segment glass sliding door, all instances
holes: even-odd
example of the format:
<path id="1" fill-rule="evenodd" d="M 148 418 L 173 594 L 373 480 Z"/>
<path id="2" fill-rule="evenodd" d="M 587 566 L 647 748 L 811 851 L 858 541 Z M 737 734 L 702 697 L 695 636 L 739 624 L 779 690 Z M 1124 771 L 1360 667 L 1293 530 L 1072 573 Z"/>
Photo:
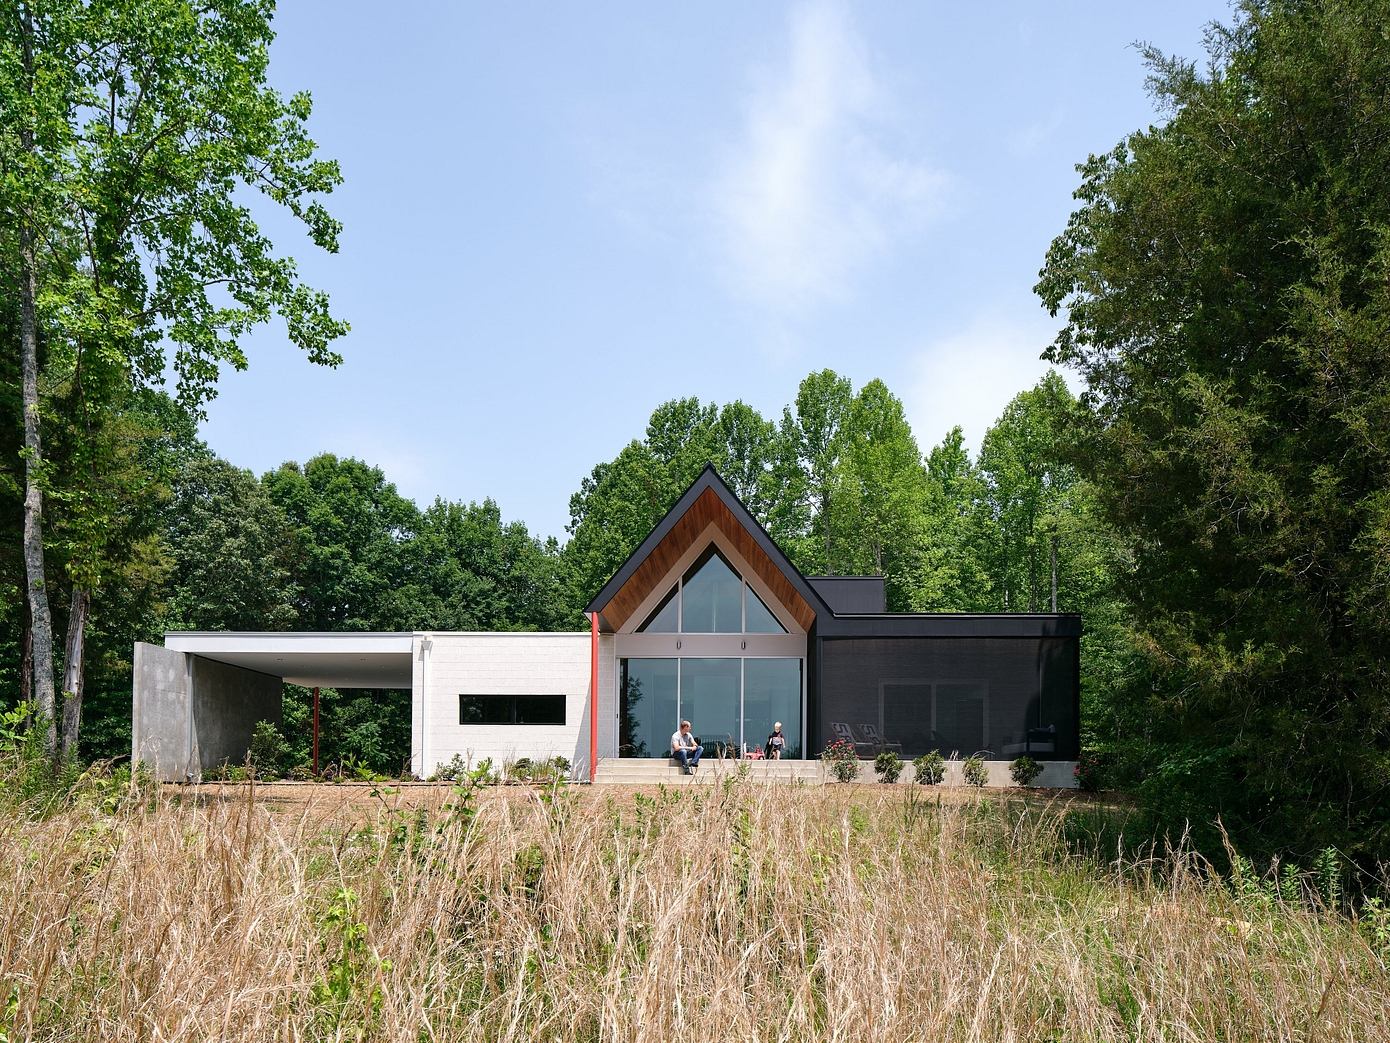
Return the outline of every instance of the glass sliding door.
<path id="1" fill-rule="evenodd" d="M 739 756 L 744 747 L 762 747 L 775 722 L 781 722 L 787 742 L 783 757 L 802 758 L 804 746 L 802 722 L 802 660 L 798 658 L 685 658 L 622 658 L 619 718 L 619 756 L 658 759 L 668 756 L 671 736 L 681 719 L 689 719 L 708 756 Z"/>
<path id="2" fill-rule="evenodd" d="M 741 661 L 737 659 L 709 658 L 685 658 L 680 660 L 680 717 L 692 721 L 692 732 L 698 736 L 708 756 L 738 756 L 740 740 L 740 715 Z"/>
<path id="3" fill-rule="evenodd" d="M 678 697 L 678 658 L 624 658 L 622 664 L 619 728 L 619 756 L 661 758 L 669 755 L 671 734 L 675 731 L 679 720 Z"/>
<path id="4" fill-rule="evenodd" d="M 801 660 L 789 658 L 749 658 L 744 660 L 743 740 L 750 749 L 764 744 L 775 723 L 782 722 L 786 743 L 781 756 L 790 759 L 803 758 L 801 714 L 802 706 L 802 679 Z"/>

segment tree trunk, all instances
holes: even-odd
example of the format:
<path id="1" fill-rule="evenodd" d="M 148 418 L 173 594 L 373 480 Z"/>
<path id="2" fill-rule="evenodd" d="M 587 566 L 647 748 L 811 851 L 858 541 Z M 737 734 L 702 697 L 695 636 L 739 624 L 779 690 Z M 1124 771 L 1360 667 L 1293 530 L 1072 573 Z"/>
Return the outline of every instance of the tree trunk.
<path id="1" fill-rule="evenodd" d="M 21 703 L 31 706 L 33 687 L 32 628 L 28 599 L 22 599 L 23 627 L 22 631 L 19 699 Z"/>
<path id="2" fill-rule="evenodd" d="M 74 585 L 66 641 L 62 715 L 61 756 L 65 761 L 77 758 L 84 684 L 85 628 L 90 607 L 90 592 Z"/>
<path id="3" fill-rule="evenodd" d="M 40 425 L 38 383 L 37 272 L 34 232 L 29 215 L 21 215 L 18 231 L 20 254 L 20 330 L 25 451 L 24 550 L 27 592 L 32 624 L 33 689 L 35 713 L 46 720 L 45 750 L 51 758 L 57 754 L 51 613 L 47 594 L 42 529 L 43 496 L 39 485 L 43 459 Z M 33 85 L 32 14 L 26 4 L 22 26 L 24 71 L 29 84 Z M 21 132 L 21 151 L 34 152 L 33 128 L 25 126 Z"/>

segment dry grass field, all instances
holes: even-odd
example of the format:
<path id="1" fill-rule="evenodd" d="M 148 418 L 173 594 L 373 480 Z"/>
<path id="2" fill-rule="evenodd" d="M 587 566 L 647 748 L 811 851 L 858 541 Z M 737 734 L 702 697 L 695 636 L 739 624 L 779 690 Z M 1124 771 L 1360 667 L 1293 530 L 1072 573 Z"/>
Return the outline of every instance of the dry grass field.
<path id="1" fill-rule="evenodd" d="M 648 791 L 412 788 L 398 794 L 357 787 L 167 789 L 147 800 L 85 801 L 43 820 L 8 812 L 0 821 L 0 1040 L 554 1040 L 1365 1041 L 1390 1040 L 1390 956 L 1348 917 L 1256 888 L 1233 889 L 1182 856 L 1110 863 L 1067 843 L 1078 802 L 867 786 L 810 788 L 733 783 L 717 787 Z"/>

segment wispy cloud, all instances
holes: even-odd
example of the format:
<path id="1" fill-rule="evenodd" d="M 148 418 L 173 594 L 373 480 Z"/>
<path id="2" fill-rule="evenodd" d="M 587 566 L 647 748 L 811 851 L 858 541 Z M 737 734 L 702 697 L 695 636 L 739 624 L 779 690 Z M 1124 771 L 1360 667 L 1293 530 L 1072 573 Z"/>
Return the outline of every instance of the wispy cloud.
<path id="1" fill-rule="evenodd" d="M 947 177 L 922 158 L 892 146 L 896 120 L 893 100 L 874 70 L 871 55 L 844 8 L 830 0 L 813 0 L 792 13 L 784 58 L 773 67 L 759 69 L 745 102 L 741 134 L 724 155 L 714 178 L 712 204 L 719 251 L 735 293 L 780 315 L 798 315 L 820 301 L 843 299 L 849 295 L 856 277 L 938 209 Z"/>
<path id="2" fill-rule="evenodd" d="M 904 406 L 923 453 L 939 442 L 951 428 L 959 424 L 972 451 L 978 450 L 982 437 L 1014 396 L 1035 384 L 1050 366 L 1038 357 L 1051 342 L 1061 321 L 1048 319 L 1041 309 L 1029 309 L 1024 318 L 1001 316 L 981 317 L 965 327 L 927 342 L 916 354 L 905 385 Z M 1062 374 L 1076 391 L 1076 378 L 1064 370 Z"/>

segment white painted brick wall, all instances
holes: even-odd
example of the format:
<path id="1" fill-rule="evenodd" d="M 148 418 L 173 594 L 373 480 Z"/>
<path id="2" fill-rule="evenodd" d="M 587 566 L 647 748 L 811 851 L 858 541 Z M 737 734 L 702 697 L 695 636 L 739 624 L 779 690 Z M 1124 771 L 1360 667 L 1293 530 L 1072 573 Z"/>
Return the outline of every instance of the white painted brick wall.
<path id="1" fill-rule="evenodd" d="M 457 754 L 475 764 L 487 756 L 497 765 L 524 757 L 534 760 L 561 755 L 582 772 L 587 772 L 588 754 L 587 720 L 590 676 L 590 634 L 582 633 L 437 633 L 430 634 L 433 644 L 423 671 L 421 775 L 427 775 Z M 459 696 L 463 694 L 559 694 L 567 697 L 564 725 L 459 725 Z M 417 684 L 421 671 L 417 663 Z"/>

